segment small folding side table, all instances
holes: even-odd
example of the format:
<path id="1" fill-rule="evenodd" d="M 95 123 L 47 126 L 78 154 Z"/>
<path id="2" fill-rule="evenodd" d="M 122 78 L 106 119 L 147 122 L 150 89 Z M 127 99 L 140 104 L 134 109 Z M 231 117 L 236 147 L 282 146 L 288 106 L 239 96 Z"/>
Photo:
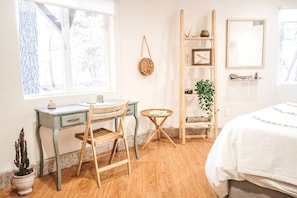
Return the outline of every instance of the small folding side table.
<path id="1" fill-rule="evenodd" d="M 154 124 L 155 125 L 155 129 L 154 131 L 142 147 L 143 150 L 155 135 L 157 135 L 159 141 L 160 139 L 160 132 L 161 134 L 161 131 L 176 148 L 176 144 L 173 141 L 163 129 L 162 127 L 165 122 L 167 118 L 173 114 L 173 111 L 168 109 L 145 109 L 147 110 L 143 110 L 139 113 L 144 116 L 149 118 Z M 158 117 L 159 119 L 159 124 L 158 121 Z"/>

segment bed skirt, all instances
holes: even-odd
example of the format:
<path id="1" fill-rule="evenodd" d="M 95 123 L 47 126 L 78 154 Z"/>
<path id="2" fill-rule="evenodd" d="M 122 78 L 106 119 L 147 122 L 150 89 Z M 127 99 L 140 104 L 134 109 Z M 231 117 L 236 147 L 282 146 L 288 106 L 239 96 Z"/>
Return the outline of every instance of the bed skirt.
<path id="1" fill-rule="evenodd" d="M 247 181 L 241 181 L 229 180 L 229 191 L 228 198 L 274 198 L 292 198 L 292 196 L 273 190 L 267 189 L 254 184 Z"/>

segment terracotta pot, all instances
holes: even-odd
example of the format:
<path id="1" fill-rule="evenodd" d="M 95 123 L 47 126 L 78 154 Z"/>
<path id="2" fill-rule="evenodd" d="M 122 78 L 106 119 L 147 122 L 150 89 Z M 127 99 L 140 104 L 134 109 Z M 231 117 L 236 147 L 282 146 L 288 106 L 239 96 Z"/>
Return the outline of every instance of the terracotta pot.
<path id="1" fill-rule="evenodd" d="M 33 169 L 33 172 L 27 175 L 21 176 L 19 176 L 13 175 L 12 182 L 16 187 L 18 191 L 18 194 L 22 196 L 25 195 L 30 194 L 33 190 L 32 186 L 33 186 L 34 181 L 35 177 L 35 172 Z"/>

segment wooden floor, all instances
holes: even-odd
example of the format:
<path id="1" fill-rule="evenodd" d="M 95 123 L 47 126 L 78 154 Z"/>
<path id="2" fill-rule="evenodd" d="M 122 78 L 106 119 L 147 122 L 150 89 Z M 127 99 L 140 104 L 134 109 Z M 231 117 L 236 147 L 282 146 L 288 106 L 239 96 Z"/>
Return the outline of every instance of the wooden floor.
<path id="1" fill-rule="evenodd" d="M 56 174 L 51 174 L 41 177 L 35 178 L 34 191 L 25 197 L 38 197 L 61 198 L 67 197 L 76 198 L 80 197 L 129 198 L 209 198 L 216 197 L 214 192 L 210 187 L 205 176 L 204 167 L 207 155 L 213 142 L 213 139 L 187 139 L 187 142 L 184 146 L 179 139 L 173 139 L 177 145 L 176 149 L 167 139 L 163 138 L 159 142 L 153 139 L 144 150 L 139 149 L 140 159 L 136 161 L 133 148 L 130 149 L 132 173 L 128 176 L 126 166 L 119 167 L 102 173 L 101 176 L 102 187 L 98 188 L 96 180 L 95 171 L 91 162 L 83 164 L 81 173 L 79 177 L 75 176 L 76 166 L 62 170 L 62 191 L 56 191 Z M 0 191 L 0 197 L 19 197 L 16 192 L 14 186 L 10 186 Z M 116 157 L 120 157 L 124 154 L 121 150 Z M 98 162 L 102 164 L 106 162 L 108 157 L 103 157 L 104 162 Z"/>

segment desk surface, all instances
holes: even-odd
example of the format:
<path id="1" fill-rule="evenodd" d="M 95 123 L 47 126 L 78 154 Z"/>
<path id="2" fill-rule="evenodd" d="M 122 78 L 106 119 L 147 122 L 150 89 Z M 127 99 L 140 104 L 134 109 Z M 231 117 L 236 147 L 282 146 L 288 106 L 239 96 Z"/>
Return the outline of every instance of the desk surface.
<path id="1" fill-rule="evenodd" d="M 77 103 L 79 104 L 75 104 L 60 106 L 58 106 L 54 109 L 42 108 L 35 109 L 35 111 L 44 113 L 55 116 L 56 115 L 72 114 L 73 113 L 85 112 L 89 110 L 89 103 Z M 95 103 L 95 106 L 108 106 L 116 104 L 118 104 L 121 102 L 125 102 L 124 100 L 114 99 L 108 99 L 110 100 L 106 100 L 102 103 Z M 138 102 L 136 101 L 129 101 L 129 104 L 135 104 Z"/>

